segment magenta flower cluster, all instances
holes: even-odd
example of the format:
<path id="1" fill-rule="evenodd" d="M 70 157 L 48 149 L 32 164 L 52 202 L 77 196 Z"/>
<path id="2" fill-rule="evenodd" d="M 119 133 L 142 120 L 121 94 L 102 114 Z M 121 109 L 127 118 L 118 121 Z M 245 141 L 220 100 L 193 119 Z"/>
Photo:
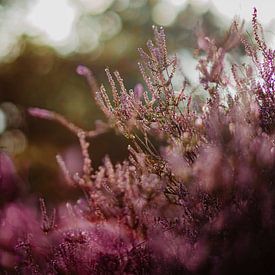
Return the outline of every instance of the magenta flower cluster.
<path id="1" fill-rule="evenodd" d="M 97 122 L 94 130 L 86 131 L 70 122 L 60 114 L 32 107 L 28 112 L 33 116 L 58 122 L 78 136 L 83 158 L 82 171 L 74 174 L 67 168 L 66 161 L 60 156 L 56 157 L 67 183 L 83 190 L 83 197 L 74 203 L 67 203 L 50 210 L 43 199 L 39 199 L 40 211 L 31 200 L 23 202 L 18 199 L 20 183 L 10 158 L 2 152 L 0 156 L 0 191 L 4 198 L 0 213 L 0 267 L 8 274 L 127 274 L 275 274 L 275 100 L 274 81 L 275 77 L 274 50 L 269 48 L 265 42 L 262 29 L 257 20 L 257 12 L 254 8 L 252 23 L 254 41 L 250 41 L 243 32 L 243 25 L 234 21 L 223 43 L 217 44 L 215 40 L 207 37 L 198 37 L 199 54 L 197 67 L 200 81 L 195 88 L 182 77 L 182 88 L 175 90 L 173 79 L 178 70 L 178 57 L 168 55 L 164 29 L 153 27 L 154 40 L 147 43 L 148 50 L 138 49 L 142 60 L 138 65 L 145 84 L 138 84 L 131 90 L 127 89 L 119 72 L 105 71 L 111 89 L 97 83 L 91 71 L 82 65 L 77 68 L 78 73 L 86 77 L 96 103 L 106 116 L 107 122 Z M 98 169 L 94 169 L 89 150 L 89 139 L 106 132 L 111 127 L 126 137 L 129 143 L 129 156 L 125 162 L 114 164 L 107 155 Z M 250 64 L 234 64 L 229 67 L 227 60 L 232 50 L 238 46 L 242 47 L 251 59 Z M 192 94 L 195 89 L 204 99 L 196 101 Z"/>

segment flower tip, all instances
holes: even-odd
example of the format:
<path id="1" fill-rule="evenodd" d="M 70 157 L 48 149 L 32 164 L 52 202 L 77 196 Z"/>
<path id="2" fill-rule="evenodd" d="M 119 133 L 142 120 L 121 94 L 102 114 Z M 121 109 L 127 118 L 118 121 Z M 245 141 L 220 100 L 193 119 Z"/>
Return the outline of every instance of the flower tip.
<path id="1" fill-rule="evenodd" d="M 28 108 L 28 113 L 32 116 L 40 118 L 44 118 L 49 119 L 47 118 L 52 118 L 52 113 L 44 109 L 36 108 Z"/>
<path id="2" fill-rule="evenodd" d="M 91 72 L 90 71 L 87 67 L 83 65 L 78 65 L 76 70 L 77 74 L 86 76 L 87 75 Z"/>

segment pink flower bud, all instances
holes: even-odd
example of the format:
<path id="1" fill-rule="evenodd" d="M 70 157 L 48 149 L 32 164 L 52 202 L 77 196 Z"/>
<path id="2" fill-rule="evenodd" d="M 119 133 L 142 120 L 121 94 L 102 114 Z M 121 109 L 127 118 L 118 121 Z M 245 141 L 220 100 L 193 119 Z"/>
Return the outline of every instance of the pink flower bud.
<path id="1" fill-rule="evenodd" d="M 79 65 L 76 70 L 76 71 L 79 75 L 86 76 L 90 74 L 90 70 L 86 67 L 82 65 Z"/>
<path id="2" fill-rule="evenodd" d="M 53 113 L 47 110 L 38 108 L 29 108 L 28 111 L 29 114 L 35 117 L 46 119 L 53 119 Z"/>

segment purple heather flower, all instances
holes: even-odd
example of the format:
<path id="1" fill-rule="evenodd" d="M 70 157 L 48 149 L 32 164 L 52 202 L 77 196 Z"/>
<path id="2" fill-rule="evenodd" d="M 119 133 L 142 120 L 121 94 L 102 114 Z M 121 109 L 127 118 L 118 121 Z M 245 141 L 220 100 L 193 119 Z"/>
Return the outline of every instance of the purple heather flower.
<path id="1" fill-rule="evenodd" d="M 255 10 L 252 22 L 257 49 L 248 43 L 243 37 L 237 23 L 233 24 L 224 42 L 219 46 L 213 39 L 199 37 L 199 47 L 207 53 L 200 58 L 198 67 L 202 80 L 195 88 L 185 84 L 178 94 L 171 83 L 177 68 L 177 59 L 168 57 L 165 34 L 162 28 L 154 27 L 154 40 L 147 43 L 148 51 L 139 49 L 141 60 L 139 68 L 146 86 L 146 91 L 140 83 L 132 90 L 127 90 L 119 73 L 106 70 L 111 93 L 102 85 L 99 89 L 90 70 L 80 64 L 76 71 L 87 78 L 96 102 L 109 120 L 109 126 L 118 129 L 129 141 L 129 158 L 121 163 L 113 164 L 109 157 L 105 157 L 101 166 L 96 169 L 90 159 L 87 140 L 105 131 L 107 127 L 97 124 L 95 131 L 85 131 L 56 113 L 36 108 L 28 110 L 33 116 L 57 121 L 67 128 L 79 138 L 83 161 L 79 161 L 82 167 L 82 173 L 75 173 L 68 159 L 80 154 L 73 151 L 56 158 L 68 182 L 80 187 L 84 193 L 86 201 L 80 200 L 76 203 L 66 203 L 49 212 L 44 201 L 40 198 L 41 218 L 37 218 L 35 210 L 21 203 L 10 203 L 1 211 L 0 238 L 0 265 L 6 267 L 11 267 L 17 263 L 17 270 L 23 274 L 211 274 L 274 274 L 275 220 L 275 174 L 274 97 L 271 93 L 274 85 L 273 51 L 268 51 L 262 37 Z M 225 55 L 240 39 L 243 43 L 247 53 L 254 61 L 255 66 L 232 66 L 232 76 L 228 74 Z M 208 100 L 194 104 L 195 98 L 187 96 L 193 89 L 207 92 Z M 12 171 L 12 164 L 4 157 L 2 171 Z M 237 96 L 225 95 L 227 83 L 236 92 Z M 261 53 L 265 59 L 260 62 L 256 53 Z M 242 76 L 237 72 L 242 67 Z M 258 76 L 254 76 L 254 70 L 258 71 Z"/>

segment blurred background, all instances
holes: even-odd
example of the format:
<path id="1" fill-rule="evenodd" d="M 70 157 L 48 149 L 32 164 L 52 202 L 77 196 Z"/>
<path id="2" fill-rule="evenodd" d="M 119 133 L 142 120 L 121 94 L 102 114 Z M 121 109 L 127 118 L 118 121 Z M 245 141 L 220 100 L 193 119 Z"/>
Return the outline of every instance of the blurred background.
<path id="1" fill-rule="evenodd" d="M 269 0 L 110 0 L 0 0 L 0 146 L 14 157 L 19 174 L 27 184 L 30 192 L 46 197 L 48 200 L 57 201 L 77 198 L 78 193 L 65 186 L 54 157 L 58 153 L 63 156 L 72 172 L 81 171 L 81 157 L 76 137 L 56 123 L 29 117 L 26 112 L 27 107 L 40 107 L 58 112 L 85 129 L 93 129 L 95 119 L 105 119 L 92 100 L 85 80 L 75 73 L 77 65 L 83 64 L 91 68 L 99 81 L 106 83 L 104 68 L 118 69 L 124 78 L 127 88 L 132 88 L 142 80 L 137 70 L 137 47 L 144 47 L 147 40 L 152 37 L 151 25 L 160 25 L 165 26 L 170 53 L 176 53 L 182 61 L 184 72 L 191 82 L 196 82 L 198 78 L 195 73 L 196 60 L 194 56 L 197 46 L 196 32 L 201 32 L 219 39 L 224 35 L 235 15 L 250 23 L 253 6 L 257 7 L 260 21 L 264 26 L 266 38 L 270 44 L 275 45 L 275 0 Z M 114 162 L 123 160 L 127 154 L 127 149 L 124 139 L 111 131 L 91 141 L 90 150 L 94 167 L 99 166 L 105 154 L 109 154 Z"/>

